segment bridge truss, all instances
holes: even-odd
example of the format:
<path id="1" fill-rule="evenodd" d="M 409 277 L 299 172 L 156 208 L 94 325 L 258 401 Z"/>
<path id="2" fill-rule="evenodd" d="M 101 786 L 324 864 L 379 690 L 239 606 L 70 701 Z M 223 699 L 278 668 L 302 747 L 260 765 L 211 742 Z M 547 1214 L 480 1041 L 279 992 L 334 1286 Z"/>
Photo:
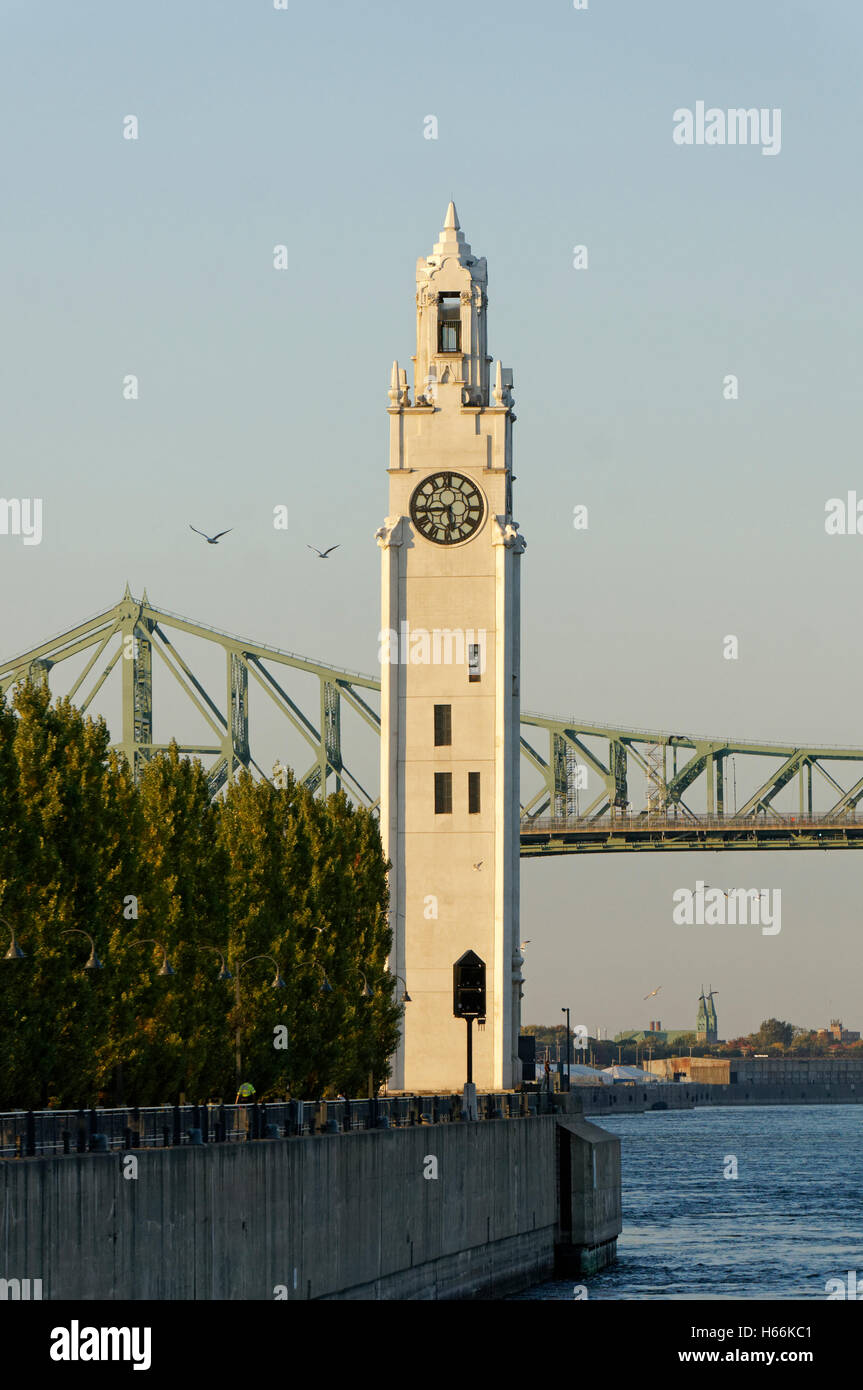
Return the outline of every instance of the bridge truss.
<path id="1" fill-rule="evenodd" d="M 522 772 L 522 856 L 629 850 L 863 848 L 863 819 L 857 820 L 857 804 L 863 797 L 863 748 L 790 745 L 671 734 L 523 713 L 521 732 Z M 200 742 L 177 742 L 181 752 L 204 760 L 213 796 L 242 768 L 267 777 L 252 752 L 249 688 L 263 692 L 309 752 L 300 780 L 316 793 L 344 787 L 358 802 L 375 808 L 379 800 L 343 756 L 342 715 L 347 710 L 377 735 L 381 720 L 372 703 L 380 680 L 224 632 L 151 605 L 146 593 L 136 600 L 127 588 L 119 603 L 0 666 L 0 692 L 27 678 L 49 680 L 55 666 L 90 653 L 66 693 L 82 711 L 94 710 L 112 672 L 120 667 L 121 737 L 115 743 L 138 775 L 144 762 L 169 744 L 153 741 L 153 656 L 176 682 L 207 731 Z M 222 698 L 209 689 L 179 645 L 200 642 L 223 662 Z M 375 773 L 364 773 L 364 781 L 372 786 Z"/>

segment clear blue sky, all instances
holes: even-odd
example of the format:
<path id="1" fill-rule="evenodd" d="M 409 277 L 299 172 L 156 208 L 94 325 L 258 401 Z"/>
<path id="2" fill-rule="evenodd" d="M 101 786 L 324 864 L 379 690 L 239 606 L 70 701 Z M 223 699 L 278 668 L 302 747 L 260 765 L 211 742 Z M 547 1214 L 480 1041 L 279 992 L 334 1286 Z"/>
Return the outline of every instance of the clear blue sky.
<path id="1" fill-rule="evenodd" d="M 44 498 L 43 544 L 0 535 L 0 654 L 18 652 L 119 599 L 126 581 L 160 606 L 344 666 L 376 672 L 379 562 L 374 533 L 386 510 L 387 386 L 393 356 L 406 365 L 414 347 L 414 262 L 431 248 L 451 195 L 475 253 L 489 257 L 489 350 L 515 370 L 517 513 L 524 535 L 524 706 L 659 729 L 863 745 L 861 644 L 856 617 L 863 539 L 824 535 L 824 502 L 863 485 L 859 460 L 861 353 L 859 79 L 863 10 L 851 3 L 594 0 L 581 12 L 565 0 L 477 0 L 462 9 L 392 0 L 293 0 L 285 13 L 266 0 L 49 3 L 0 3 L 0 155 L 3 184 L 0 495 Z M 524 864 L 522 937 L 529 938 L 525 1021 L 555 1020 L 563 1003 L 590 1027 L 693 1022 L 700 983 L 717 986 L 720 1032 L 730 1036 L 773 1014 L 816 1026 L 837 1013 L 859 1028 L 859 867 L 854 855 L 614 858 Z M 783 890 L 783 930 L 777 938 L 671 926 L 671 892 L 696 880 Z M 675 146 L 672 113 L 696 104 L 782 109 L 782 153 L 769 159 L 756 148 Z M 192 735 L 167 690 L 157 704 L 156 737 Z M 188 524 L 234 534 L 207 548 Z M 589 531 L 571 529 L 573 504 L 590 506 Z M 271 527 L 276 503 L 290 507 L 289 532 Z M 722 400 L 725 374 L 739 376 L 740 400 Z M 723 661 L 722 638 L 739 636 L 740 660 Z M 589 270 L 572 269 L 573 245 L 589 246 Z M 289 270 L 272 269 L 274 244 L 289 246 Z M 122 399 L 125 374 L 139 376 L 140 400 Z M 341 546 L 324 566 L 305 545 Z M 126 115 L 138 116 L 139 140 L 121 138 Z M 439 139 L 423 139 L 428 114 L 438 117 Z M 662 982 L 661 1007 L 641 997 Z"/>

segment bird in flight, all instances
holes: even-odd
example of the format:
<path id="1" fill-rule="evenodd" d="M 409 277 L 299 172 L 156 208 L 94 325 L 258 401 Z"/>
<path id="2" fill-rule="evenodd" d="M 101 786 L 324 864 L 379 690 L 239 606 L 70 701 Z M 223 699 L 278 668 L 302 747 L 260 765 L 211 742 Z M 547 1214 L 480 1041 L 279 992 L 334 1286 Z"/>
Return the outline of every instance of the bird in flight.
<path id="1" fill-rule="evenodd" d="M 472 866 L 474 870 L 480 870 L 482 867 L 484 861 L 476 861 Z"/>
<path id="2" fill-rule="evenodd" d="M 217 533 L 214 537 L 210 537 L 193 526 L 189 524 L 192 530 L 206 539 L 209 544 L 217 544 L 220 538 L 231 531 L 234 528 L 229 528 L 223 532 Z"/>
<path id="3" fill-rule="evenodd" d="M 319 558 L 326 559 L 330 554 L 333 551 L 337 548 L 339 548 L 338 544 L 328 548 L 326 551 L 322 552 L 316 547 L 307 544 L 307 547 L 313 550 L 317 554 Z"/>
<path id="4" fill-rule="evenodd" d="M 520 943 L 520 949 L 523 949 L 530 944 L 532 939 L 528 939 L 525 941 Z"/>
<path id="5" fill-rule="evenodd" d="M 661 990 L 662 986 L 661 985 L 658 987 L 645 997 L 643 998 L 646 1000 L 655 995 Z"/>
<path id="6" fill-rule="evenodd" d="M 719 888 L 714 891 L 720 891 L 727 899 L 729 895 L 728 891 L 721 888 Z M 705 883 L 704 886 L 707 889 L 711 889 L 711 885 Z"/>

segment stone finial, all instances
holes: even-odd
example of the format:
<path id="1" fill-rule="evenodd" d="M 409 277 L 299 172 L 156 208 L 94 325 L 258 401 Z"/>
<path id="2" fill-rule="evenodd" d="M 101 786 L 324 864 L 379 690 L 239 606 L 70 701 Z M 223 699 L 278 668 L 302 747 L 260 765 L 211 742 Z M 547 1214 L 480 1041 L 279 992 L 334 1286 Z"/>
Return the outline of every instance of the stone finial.
<path id="1" fill-rule="evenodd" d="M 451 201 L 448 206 L 443 229 L 438 240 L 435 244 L 428 263 L 433 265 L 453 256 L 461 264 L 474 264 L 470 246 L 466 241 L 459 222 L 454 203 Z"/>
<path id="2" fill-rule="evenodd" d="M 392 366 L 390 388 L 388 394 L 392 406 L 397 407 L 400 403 L 402 393 L 401 389 L 398 362 L 394 361 Z"/>
<path id="3" fill-rule="evenodd" d="M 495 372 L 495 382 L 493 392 L 494 401 L 497 406 L 503 406 L 505 402 L 502 374 L 502 368 L 501 361 L 498 359 L 496 363 Z"/>

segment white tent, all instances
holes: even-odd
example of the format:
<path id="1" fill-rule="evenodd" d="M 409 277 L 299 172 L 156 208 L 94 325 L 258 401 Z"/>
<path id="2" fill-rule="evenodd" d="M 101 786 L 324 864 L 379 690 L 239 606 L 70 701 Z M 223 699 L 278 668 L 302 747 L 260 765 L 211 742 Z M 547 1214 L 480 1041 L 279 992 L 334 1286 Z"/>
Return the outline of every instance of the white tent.
<path id="1" fill-rule="evenodd" d="M 634 1066 L 616 1064 L 604 1069 L 605 1073 L 612 1081 L 650 1083 L 665 1082 L 665 1078 L 644 1071 Z"/>
<path id="2" fill-rule="evenodd" d="M 572 1085 L 606 1085 L 613 1084 L 613 1079 L 600 1070 L 581 1064 L 571 1064 L 569 1071 Z"/>

